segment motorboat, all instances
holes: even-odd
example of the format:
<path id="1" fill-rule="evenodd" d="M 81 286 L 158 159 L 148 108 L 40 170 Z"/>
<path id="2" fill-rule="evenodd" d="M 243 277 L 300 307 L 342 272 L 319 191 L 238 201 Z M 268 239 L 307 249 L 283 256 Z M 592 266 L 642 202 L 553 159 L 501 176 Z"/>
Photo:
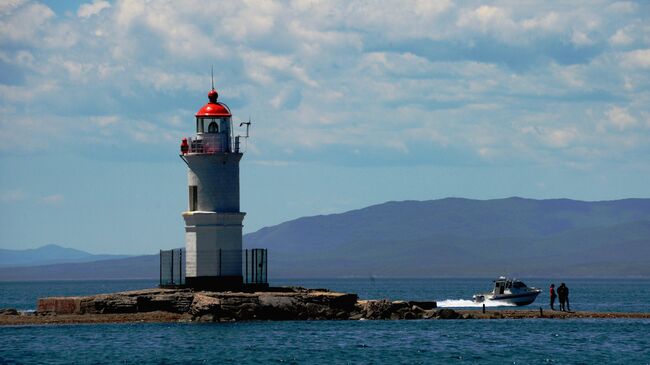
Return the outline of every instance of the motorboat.
<path id="1" fill-rule="evenodd" d="M 487 300 L 493 301 L 497 301 L 520 306 L 528 305 L 534 302 L 537 296 L 540 294 L 541 290 L 533 287 L 529 287 L 521 281 L 516 279 L 510 279 L 502 276 L 495 280 L 494 281 L 494 287 L 492 292 L 475 294 L 473 297 L 474 302 L 481 303 Z"/>

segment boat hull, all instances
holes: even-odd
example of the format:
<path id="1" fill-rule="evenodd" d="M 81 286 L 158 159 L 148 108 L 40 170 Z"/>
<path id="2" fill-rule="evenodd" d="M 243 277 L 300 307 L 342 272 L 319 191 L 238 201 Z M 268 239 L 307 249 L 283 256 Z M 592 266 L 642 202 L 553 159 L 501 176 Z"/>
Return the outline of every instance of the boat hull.
<path id="1" fill-rule="evenodd" d="M 536 290 L 524 293 L 508 294 L 501 294 L 495 295 L 491 293 L 482 294 L 478 294 L 474 296 L 474 301 L 479 303 L 486 300 L 497 301 L 513 305 L 522 306 L 528 305 L 534 302 L 536 298 L 540 293 L 542 291 Z"/>

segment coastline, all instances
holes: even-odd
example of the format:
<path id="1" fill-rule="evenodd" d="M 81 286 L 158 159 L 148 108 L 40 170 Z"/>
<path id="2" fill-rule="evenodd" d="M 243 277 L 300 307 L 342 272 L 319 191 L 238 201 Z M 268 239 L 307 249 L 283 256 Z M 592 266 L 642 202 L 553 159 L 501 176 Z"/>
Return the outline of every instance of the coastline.
<path id="1" fill-rule="evenodd" d="M 436 301 L 410 301 L 360 300 L 356 294 L 332 292 L 326 289 L 307 289 L 299 287 L 277 287 L 257 292 L 216 292 L 194 291 L 187 289 L 150 289 L 80 297 L 52 297 L 39 299 L 37 312 L 20 312 L 10 309 L 0 310 L 0 326 L 7 325 L 88 324 L 114 323 L 232 322 L 237 321 L 328 320 L 403 320 L 454 319 L 614 319 L 618 318 L 639 319 L 650 319 L 650 313 L 640 312 L 608 312 L 586 311 L 568 312 L 534 309 L 500 309 L 488 308 L 484 313 L 481 308 L 465 309 L 437 308 Z"/>
<path id="2" fill-rule="evenodd" d="M 91 324 L 145 323 L 197 323 L 206 321 L 198 320 L 188 313 L 183 314 L 160 311 L 155 312 L 111 314 L 82 314 L 42 315 L 36 314 L 0 315 L 0 326 L 45 325 Z M 464 310 L 457 310 L 445 308 L 444 311 L 451 315 L 450 317 L 436 316 L 426 319 L 416 318 L 422 320 L 447 319 L 461 319 L 497 320 L 509 319 L 513 320 L 526 319 L 549 319 L 553 320 L 584 319 L 650 319 L 650 313 L 595 312 L 588 311 L 570 312 L 544 312 L 544 316 L 540 317 L 538 310 L 490 310 L 483 314 L 480 309 Z M 221 321 L 210 321 L 213 322 L 230 322 L 241 321 L 236 319 L 230 319 Z M 355 319 L 360 321 L 366 318 Z M 246 319 L 250 321 L 256 319 Z"/>

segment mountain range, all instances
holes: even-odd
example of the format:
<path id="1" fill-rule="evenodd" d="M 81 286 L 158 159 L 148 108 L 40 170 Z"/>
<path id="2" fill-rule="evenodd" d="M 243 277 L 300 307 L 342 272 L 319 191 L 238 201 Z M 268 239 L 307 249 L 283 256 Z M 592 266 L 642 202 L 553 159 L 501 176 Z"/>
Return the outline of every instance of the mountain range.
<path id="1" fill-rule="evenodd" d="M 549 277 L 650 277 L 650 199 L 630 199 L 596 202 L 589 202 L 564 199 L 539 200 L 519 198 L 480 200 L 448 198 L 438 200 L 389 202 L 343 213 L 300 218 L 244 235 L 244 245 L 248 248 L 269 248 L 269 277 L 274 278 L 347 277 L 490 277 L 502 275 Z M 0 269 L 0 280 L 36 280 L 40 278 L 60 279 L 87 278 L 90 271 L 94 278 L 158 278 L 158 255 L 133 258 L 104 260 L 105 268 L 96 263 L 55 264 L 46 266 Z"/>
<path id="2" fill-rule="evenodd" d="M 353 276 L 430 277 L 498 276 L 504 274 L 547 277 L 558 276 L 602 277 L 637 276 L 650 277 L 650 199 L 631 199 L 597 202 L 588 202 L 563 199 L 541 200 L 513 198 L 480 201 L 460 198 L 449 198 L 439 200 L 390 202 L 344 213 L 302 218 L 259 230 L 244 237 L 248 247 L 267 247 L 269 251 L 269 270 L 279 277 L 330 277 Z"/>
<path id="3" fill-rule="evenodd" d="M 75 249 L 67 248 L 54 244 L 49 244 L 35 249 L 18 250 L 0 249 L 0 268 L 5 267 L 14 267 L 27 266 L 44 265 L 66 263 L 74 263 L 98 261 L 125 258 L 129 255 L 98 255 Z"/>

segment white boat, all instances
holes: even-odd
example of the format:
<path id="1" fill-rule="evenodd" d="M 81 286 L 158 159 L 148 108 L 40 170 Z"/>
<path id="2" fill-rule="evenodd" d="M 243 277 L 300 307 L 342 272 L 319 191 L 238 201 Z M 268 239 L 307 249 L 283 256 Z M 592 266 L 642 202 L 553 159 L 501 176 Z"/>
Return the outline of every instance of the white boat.
<path id="1" fill-rule="evenodd" d="M 541 290 L 533 287 L 529 287 L 521 281 L 516 279 L 509 279 L 503 276 L 494 281 L 494 288 L 491 293 L 475 294 L 473 298 L 475 302 L 480 303 L 487 300 L 494 301 L 498 301 L 519 306 L 529 305 L 535 301 L 536 297 L 540 294 Z"/>

